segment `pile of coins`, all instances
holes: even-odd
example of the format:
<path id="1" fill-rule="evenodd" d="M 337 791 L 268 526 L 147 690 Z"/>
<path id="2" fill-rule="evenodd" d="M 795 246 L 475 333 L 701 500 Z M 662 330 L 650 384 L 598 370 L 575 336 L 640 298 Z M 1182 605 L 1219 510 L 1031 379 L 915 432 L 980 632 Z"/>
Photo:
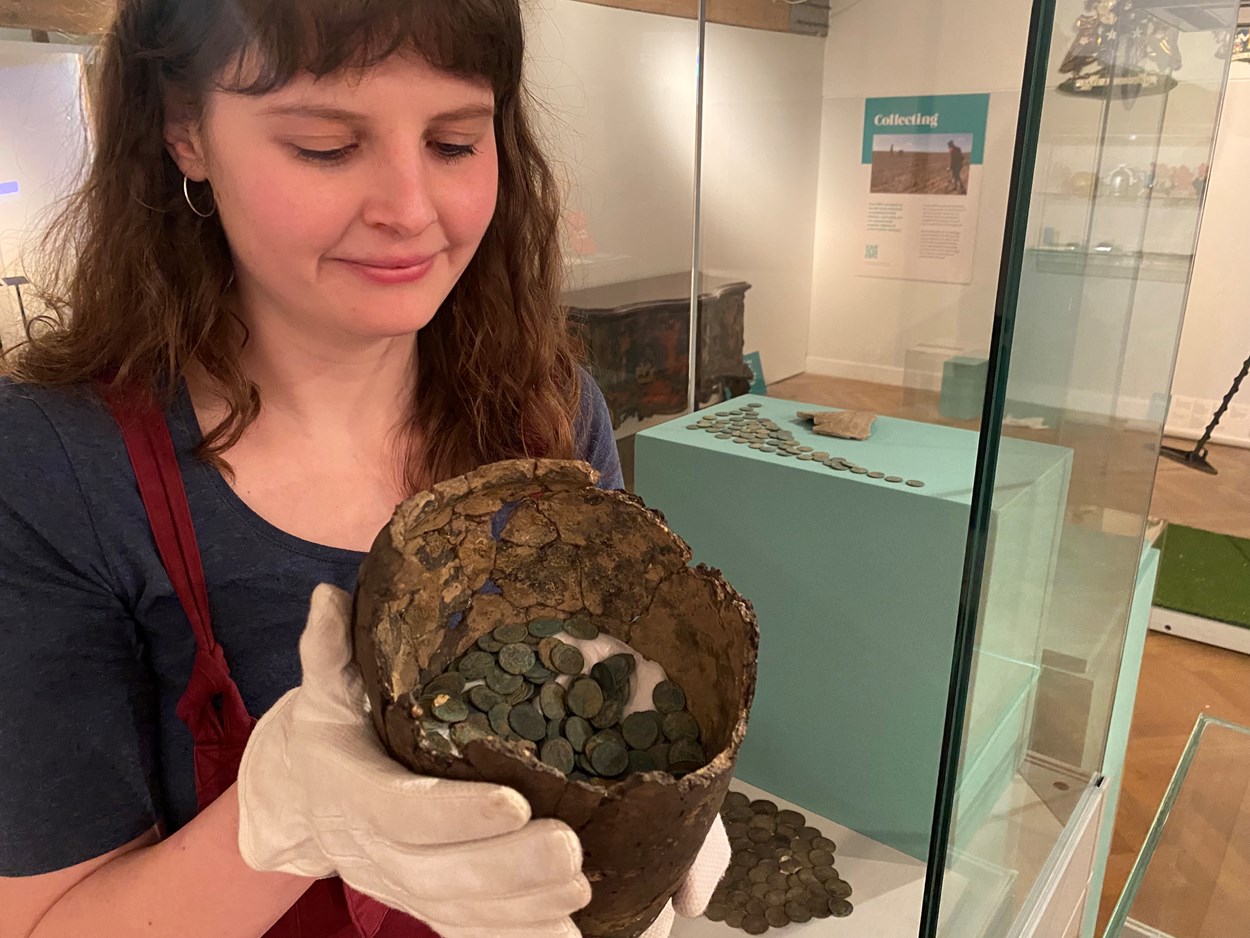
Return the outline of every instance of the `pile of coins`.
<path id="1" fill-rule="evenodd" d="M 476 739 L 493 736 L 513 741 L 574 780 L 587 781 L 617 780 L 633 773 L 661 770 L 680 777 L 706 765 L 698 720 L 688 711 L 685 693 L 676 682 L 659 681 L 652 694 L 654 709 L 624 714 L 632 695 L 637 660 L 628 652 L 614 654 L 588 668 L 582 649 L 560 637 L 589 642 L 599 638 L 599 629 L 591 621 L 544 619 L 527 624 L 505 624 L 484 635 L 443 673 L 431 679 L 413 695 L 412 715 L 422 722 L 432 746 L 450 753 Z"/>
<path id="2" fill-rule="evenodd" d="M 774 421 L 759 416 L 760 403 L 750 403 L 739 409 L 719 411 L 701 416 L 697 423 L 686 425 L 686 430 L 712 433 L 718 439 L 727 440 L 779 458 L 793 458 L 805 462 L 816 462 L 834 471 L 844 471 L 893 484 L 903 484 L 915 488 L 923 487 L 924 483 L 860 466 L 849 460 L 799 444 L 791 431 L 784 429 Z"/>
<path id="3" fill-rule="evenodd" d="M 813 918 L 846 917 L 852 913 L 851 888 L 834 867 L 836 844 L 807 823 L 806 816 L 794 810 L 779 810 L 777 804 L 764 799 L 752 801 L 740 793 L 730 791 L 720 812 L 733 850 L 730 868 L 714 893 L 705 914 L 707 918 L 756 935 L 794 923 L 806 923 Z"/>

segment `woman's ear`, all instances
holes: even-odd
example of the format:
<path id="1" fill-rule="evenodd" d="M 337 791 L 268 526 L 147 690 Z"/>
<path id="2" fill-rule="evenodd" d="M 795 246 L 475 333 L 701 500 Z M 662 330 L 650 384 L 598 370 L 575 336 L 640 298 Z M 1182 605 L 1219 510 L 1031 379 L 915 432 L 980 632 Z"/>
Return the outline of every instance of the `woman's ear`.
<path id="1" fill-rule="evenodd" d="M 197 183 L 207 179 L 208 173 L 199 118 L 194 102 L 187 93 L 172 90 L 165 93 L 165 115 L 164 138 L 167 151 L 184 175 Z"/>

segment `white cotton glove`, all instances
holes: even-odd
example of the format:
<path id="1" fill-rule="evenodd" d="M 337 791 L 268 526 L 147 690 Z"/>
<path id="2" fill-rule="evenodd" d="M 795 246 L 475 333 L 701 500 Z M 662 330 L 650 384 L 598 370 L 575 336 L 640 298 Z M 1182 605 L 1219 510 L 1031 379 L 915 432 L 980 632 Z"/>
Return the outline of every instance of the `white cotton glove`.
<path id="1" fill-rule="evenodd" d="M 685 917 L 694 918 L 703 914 L 717 886 L 728 868 L 731 857 L 731 847 L 721 819 L 718 814 L 690 870 L 672 900 L 640 938 L 668 938 L 675 919 L 675 912 Z"/>
<path id="2" fill-rule="evenodd" d="M 299 645 L 304 683 L 281 698 L 256 726 L 244 753 L 237 786 L 240 810 L 239 847 L 244 860 L 254 869 L 321 878 L 336 874 L 356 890 L 422 920 L 446 938 L 579 938 L 569 915 L 589 903 L 592 891 L 581 872 L 582 850 L 576 834 L 559 820 L 530 820 L 530 804 L 512 788 L 418 776 L 388 756 L 365 709 L 366 696 L 359 670 L 352 660 L 350 596 L 326 584 L 314 592 L 308 622 Z"/>

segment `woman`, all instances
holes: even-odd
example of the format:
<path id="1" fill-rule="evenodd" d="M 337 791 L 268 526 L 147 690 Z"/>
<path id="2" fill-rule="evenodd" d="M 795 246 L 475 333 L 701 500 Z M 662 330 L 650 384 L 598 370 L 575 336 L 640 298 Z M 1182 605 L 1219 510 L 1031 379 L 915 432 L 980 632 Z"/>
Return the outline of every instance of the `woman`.
<path id="1" fill-rule="evenodd" d="M 124 0 L 100 51 L 93 162 L 86 184 L 52 232 L 44 300 L 66 322 L 37 335 L 8 361 L 0 392 L 0 753 L 0 898 L 6 935 L 171 935 L 221 938 L 430 935 L 420 918 L 448 937 L 576 935 L 569 915 L 590 900 L 576 835 L 555 820 L 531 821 L 525 799 L 508 788 L 421 779 L 386 758 L 371 730 L 349 654 L 347 597 L 363 554 L 403 497 L 486 462 L 525 455 L 588 459 L 612 488 L 622 479 L 603 396 L 577 364 L 559 309 L 558 201 L 550 172 L 536 146 L 521 82 L 522 30 L 517 0 L 385 0 L 352 3 L 299 0 Z M 679 911 L 698 915 L 727 859 L 719 830 L 678 895 Z M 667 934 L 671 909 L 650 932 Z"/>

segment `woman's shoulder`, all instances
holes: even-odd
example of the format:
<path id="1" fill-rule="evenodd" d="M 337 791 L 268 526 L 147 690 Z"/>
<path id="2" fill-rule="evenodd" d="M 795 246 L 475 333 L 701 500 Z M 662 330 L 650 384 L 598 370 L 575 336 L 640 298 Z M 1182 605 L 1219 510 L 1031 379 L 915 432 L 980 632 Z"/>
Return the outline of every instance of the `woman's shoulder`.
<path id="1" fill-rule="evenodd" d="M 0 375 L 0 442 L 0 460 L 7 468 L 15 463 L 37 465 L 46 472 L 63 463 L 73 462 L 75 451 L 93 451 L 102 448 L 115 449 L 120 442 L 119 431 L 98 395 L 88 386 L 53 388 L 22 383 Z"/>

